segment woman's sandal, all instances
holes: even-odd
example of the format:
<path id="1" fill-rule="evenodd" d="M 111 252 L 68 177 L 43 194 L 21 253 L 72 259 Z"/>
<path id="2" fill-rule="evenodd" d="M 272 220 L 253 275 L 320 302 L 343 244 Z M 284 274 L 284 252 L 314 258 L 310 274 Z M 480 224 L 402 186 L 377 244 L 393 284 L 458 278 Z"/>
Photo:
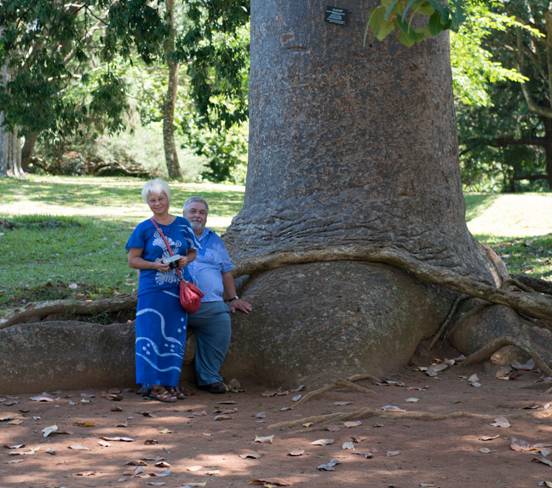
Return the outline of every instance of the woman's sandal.
<path id="1" fill-rule="evenodd" d="M 175 399 L 182 400 L 186 399 L 187 396 L 180 388 L 176 387 L 172 387 L 167 390 L 177 398 Z"/>
<path id="2" fill-rule="evenodd" d="M 163 402 L 172 403 L 176 402 L 177 396 L 171 391 L 163 387 L 161 388 L 152 388 L 148 394 L 148 398 L 159 401 Z"/>

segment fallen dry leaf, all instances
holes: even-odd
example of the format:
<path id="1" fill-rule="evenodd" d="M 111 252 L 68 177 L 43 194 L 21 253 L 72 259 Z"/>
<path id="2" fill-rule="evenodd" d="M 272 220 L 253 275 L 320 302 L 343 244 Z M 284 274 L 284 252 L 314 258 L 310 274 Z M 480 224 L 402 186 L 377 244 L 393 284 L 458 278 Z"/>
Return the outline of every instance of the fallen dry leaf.
<path id="1" fill-rule="evenodd" d="M 17 450 L 13 450 L 8 453 L 8 455 L 13 456 L 22 456 L 33 455 L 40 450 L 40 446 L 35 448 L 30 448 L 29 450 L 25 451 Z"/>
<path id="2" fill-rule="evenodd" d="M 500 437 L 499 433 L 495 435 L 481 435 L 478 439 L 482 441 L 491 441 L 496 439 Z"/>
<path id="3" fill-rule="evenodd" d="M 24 443 L 22 444 L 17 444 L 11 445 L 5 444 L 4 447 L 8 449 L 19 449 L 26 446 L 25 445 Z"/>
<path id="4" fill-rule="evenodd" d="M 335 459 L 331 459 L 328 463 L 322 464 L 317 467 L 318 470 L 323 471 L 335 471 L 335 466 L 336 466 L 341 463 L 339 461 Z"/>
<path id="5" fill-rule="evenodd" d="M 369 459 L 373 458 L 373 453 L 368 451 L 366 452 L 354 451 L 352 454 L 356 455 Z"/>
<path id="6" fill-rule="evenodd" d="M 262 454 L 259 453 L 255 451 L 247 451 L 239 455 L 240 458 L 245 459 L 258 459 L 262 457 Z"/>
<path id="7" fill-rule="evenodd" d="M 356 421 L 346 421 L 343 423 L 345 427 L 350 428 L 358 427 L 358 426 L 362 425 L 362 421 L 358 420 Z"/>
<path id="8" fill-rule="evenodd" d="M 333 444 L 335 442 L 334 439 L 329 438 L 327 439 L 319 439 L 312 442 L 311 443 L 312 445 L 319 446 L 325 446 Z"/>
<path id="9" fill-rule="evenodd" d="M 480 448 L 479 451 L 480 452 L 484 454 L 488 454 L 492 452 L 491 449 L 483 447 L 484 448 Z"/>
<path id="10" fill-rule="evenodd" d="M 136 461 L 132 460 L 125 463 L 125 465 L 130 466 L 146 466 L 148 465 L 144 460 L 140 460 Z"/>
<path id="11" fill-rule="evenodd" d="M 150 473 L 150 476 L 161 477 L 167 477 L 171 475 L 172 473 L 170 469 L 166 469 L 160 472 Z"/>
<path id="12" fill-rule="evenodd" d="M 347 441 L 342 443 L 342 450 L 353 450 L 355 449 L 354 444 L 352 441 Z"/>
<path id="13" fill-rule="evenodd" d="M 232 420 L 232 418 L 230 415 L 226 415 L 222 414 L 220 415 L 216 415 L 214 418 L 215 421 Z"/>
<path id="14" fill-rule="evenodd" d="M 73 423 L 75 424 L 73 425 L 81 427 L 91 428 L 96 426 L 95 422 L 90 420 L 85 420 L 81 421 L 77 421 Z"/>
<path id="15" fill-rule="evenodd" d="M 296 457 L 301 456 L 306 452 L 302 449 L 295 449 L 289 452 L 288 451 L 288 456 Z"/>
<path id="16" fill-rule="evenodd" d="M 434 377 L 438 375 L 438 373 L 439 373 L 443 371 L 449 367 L 449 365 L 445 363 L 440 363 L 438 364 L 433 364 L 425 369 L 425 373 L 427 376 Z"/>
<path id="17" fill-rule="evenodd" d="M 386 457 L 392 457 L 397 456 L 401 454 L 401 451 L 399 450 L 390 450 L 386 452 Z"/>
<path id="18" fill-rule="evenodd" d="M 45 394 L 41 394 L 43 395 L 39 395 L 31 397 L 30 400 L 38 402 L 53 402 L 54 400 L 55 399 L 50 396 Z"/>
<path id="19" fill-rule="evenodd" d="M 56 425 L 53 425 L 46 427 L 43 429 L 42 430 L 43 437 L 46 438 L 50 435 L 58 431 L 58 426 Z"/>
<path id="20" fill-rule="evenodd" d="M 350 405 L 353 403 L 350 401 L 335 401 L 333 404 L 336 406 L 343 406 Z"/>
<path id="21" fill-rule="evenodd" d="M 419 398 L 415 397 L 409 397 L 404 400 L 408 403 L 417 403 L 419 400 Z"/>
<path id="22" fill-rule="evenodd" d="M 511 438 L 510 447 L 511 449 L 518 452 L 540 452 L 541 456 L 546 457 L 550 450 L 546 448 L 552 446 L 552 444 L 540 443 L 531 443 L 524 439 L 513 437 Z"/>
<path id="23" fill-rule="evenodd" d="M 81 472 L 75 473 L 75 475 L 73 476 L 80 477 L 88 477 L 95 476 L 96 474 L 96 472 L 92 471 L 83 471 L 85 472 Z"/>
<path id="24" fill-rule="evenodd" d="M 391 404 L 386 404 L 381 407 L 381 410 L 388 412 L 406 412 L 406 410 L 402 409 L 400 406 Z"/>
<path id="25" fill-rule="evenodd" d="M 499 416 L 495 418 L 493 423 L 491 423 L 492 426 L 502 428 L 507 428 L 511 427 L 511 425 L 507 418 L 503 416 Z"/>
<path id="26" fill-rule="evenodd" d="M 110 441 L 129 442 L 134 442 L 134 438 L 121 436 L 102 436 L 101 439 L 106 441 Z"/>
<path id="27" fill-rule="evenodd" d="M 89 448 L 81 444 L 73 444 L 68 446 L 68 449 L 77 450 L 89 450 Z"/>
<path id="28" fill-rule="evenodd" d="M 270 435 L 268 436 L 256 436 L 254 440 L 254 442 L 261 443 L 268 443 L 272 444 L 274 437 L 274 435 Z"/>
<path id="29" fill-rule="evenodd" d="M 291 486 L 291 483 L 285 481 L 280 479 L 274 478 L 269 478 L 267 479 L 253 479 L 249 481 L 249 484 L 256 485 L 262 485 L 267 487 L 272 486 Z"/>
<path id="30" fill-rule="evenodd" d="M 531 462 L 536 462 L 544 464 L 550 467 L 552 467 L 552 462 L 550 459 L 540 456 L 532 458 Z"/>

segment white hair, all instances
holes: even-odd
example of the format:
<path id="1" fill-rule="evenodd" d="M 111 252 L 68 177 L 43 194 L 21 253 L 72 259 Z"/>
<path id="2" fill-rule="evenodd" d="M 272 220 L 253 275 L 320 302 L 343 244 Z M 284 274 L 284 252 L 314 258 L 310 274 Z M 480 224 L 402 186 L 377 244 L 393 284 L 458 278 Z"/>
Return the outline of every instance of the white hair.
<path id="1" fill-rule="evenodd" d="M 141 195 L 145 203 L 147 203 L 148 199 L 150 193 L 155 193 L 160 194 L 164 192 L 170 202 L 170 189 L 167 183 L 163 180 L 159 178 L 156 178 L 145 183 L 142 189 Z"/>
<path id="2" fill-rule="evenodd" d="M 201 203 L 205 206 L 207 211 L 209 210 L 209 206 L 206 200 L 200 196 L 191 196 L 193 197 L 189 197 L 184 203 L 183 208 L 184 212 L 191 204 L 196 203 Z"/>

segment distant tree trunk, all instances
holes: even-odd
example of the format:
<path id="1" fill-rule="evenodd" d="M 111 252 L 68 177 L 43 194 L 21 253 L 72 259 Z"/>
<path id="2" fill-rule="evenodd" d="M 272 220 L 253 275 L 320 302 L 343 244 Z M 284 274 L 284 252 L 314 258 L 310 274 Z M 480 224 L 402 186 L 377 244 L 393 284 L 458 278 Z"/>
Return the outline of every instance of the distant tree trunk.
<path id="1" fill-rule="evenodd" d="M 545 156 L 545 163 L 547 179 L 549 189 L 552 190 L 552 119 L 543 117 L 541 117 L 545 130 L 545 141 L 543 145 Z"/>
<path id="2" fill-rule="evenodd" d="M 24 172 L 21 166 L 21 151 L 19 139 L 16 132 L 7 130 L 2 124 L 4 118 L 2 113 L 0 111 L 0 176 L 14 176 L 19 177 L 24 175 Z"/>
<path id="3" fill-rule="evenodd" d="M 178 73 L 179 65 L 174 58 L 175 38 L 176 34 L 174 16 L 174 0 L 166 0 L 167 20 L 170 32 L 167 40 L 165 44 L 165 56 L 169 71 L 168 78 L 168 86 L 163 109 L 163 139 L 165 156 L 168 173 L 170 179 L 178 179 L 182 178 L 182 174 L 179 163 L 175 140 L 174 115 L 177 96 L 178 82 Z"/>
<path id="4" fill-rule="evenodd" d="M 0 176 L 14 176 L 19 177 L 23 175 L 24 173 L 21 166 L 21 152 L 19 139 L 16 130 L 10 130 L 4 126 L 4 114 L 0 111 Z M 8 73 L 7 66 L 4 66 L 1 71 L 0 81 L 4 84 L 8 82 Z"/>
<path id="5" fill-rule="evenodd" d="M 24 143 L 21 152 L 21 163 L 23 171 L 28 171 L 31 160 L 34 154 L 34 150 L 38 137 L 38 133 L 34 132 L 25 135 L 24 139 Z"/>
<path id="6" fill-rule="evenodd" d="M 338 5 L 349 11 L 345 26 L 323 21 L 327 1 L 251 0 L 250 138 L 245 204 L 224 237 L 237 261 L 286 252 L 363 248 L 400 250 L 423 262 L 492 283 L 488 260 L 466 227 L 459 169 L 447 33 L 408 49 L 392 39 L 362 43 L 368 15 L 377 0 L 344 0 Z M 253 313 L 237 321 L 228 369 L 236 373 L 251 373 L 266 382 L 326 381 L 332 377 L 345 377 L 358 372 L 383 373 L 405 364 L 422 338 L 434 332 L 447 313 L 454 297 L 440 289 L 423 285 L 402 272 L 381 264 L 340 261 L 287 266 L 255 276 L 244 291 L 256 305 Z"/>

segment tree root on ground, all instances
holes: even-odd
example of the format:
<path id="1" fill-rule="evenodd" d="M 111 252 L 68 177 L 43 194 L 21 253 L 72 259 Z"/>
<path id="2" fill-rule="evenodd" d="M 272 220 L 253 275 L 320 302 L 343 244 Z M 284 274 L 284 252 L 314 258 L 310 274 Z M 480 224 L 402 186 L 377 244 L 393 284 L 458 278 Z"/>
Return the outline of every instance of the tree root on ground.
<path id="1" fill-rule="evenodd" d="M 239 266 L 233 271 L 234 276 L 247 275 L 253 275 L 288 265 L 303 264 L 319 262 L 348 261 L 357 261 L 388 264 L 411 274 L 422 282 L 439 285 L 469 296 L 480 298 L 489 302 L 508 306 L 521 313 L 542 320 L 541 324 L 552 330 L 552 297 L 533 291 L 511 291 L 511 279 L 504 282 L 504 288 L 498 288 L 494 285 L 436 266 L 431 265 L 417 259 L 398 249 L 385 249 L 366 246 L 339 246 L 318 250 L 311 250 L 300 252 L 284 252 L 247 259 L 241 262 Z"/>
<path id="2" fill-rule="evenodd" d="M 469 355 L 462 363 L 462 365 L 469 365 L 478 363 L 488 359 L 498 350 L 505 346 L 512 345 L 516 346 L 524 351 L 532 357 L 537 367 L 547 376 L 552 376 L 552 370 L 538 353 L 534 351 L 532 347 L 523 339 L 519 337 L 503 336 L 493 340 L 477 351 Z"/>
<path id="3" fill-rule="evenodd" d="M 372 375 L 366 374 L 357 374 L 345 379 L 341 379 L 337 380 L 333 383 L 325 385 L 304 395 L 302 398 L 291 407 L 293 409 L 311 399 L 335 388 L 344 387 L 350 388 L 365 393 L 375 393 L 374 391 L 360 385 L 358 385 L 354 382 L 369 379 L 375 384 L 379 384 L 380 380 Z"/>
<path id="4" fill-rule="evenodd" d="M 461 303 L 471 298 L 464 295 L 462 296 L 458 296 L 454 301 L 445 319 L 442 323 L 438 331 L 434 336 L 429 346 L 430 351 L 434 347 L 437 342 L 445 338 L 447 334 L 447 329 L 455 317 L 457 310 Z"/>
<path id="5" fill-rule="evenodd" d="M 428 421 L 438 421 L 459 418 L 474 418 L 484 420 L 494 420 L 497 415 L 490 415 L 461 411 L 456 411 L 444 414 L 440 414 L 418 411 L 411 411 L 395 412 L 385 411 L 368 407 L 364 407 L 350 412 L 338 412 L 322 415 L 305 417 L 300 419 L 275 423 L 268 426 L 269 429 L 280 429 L 291 428 L 305 424 L 319 424 L 319 426 L 331 422 L 363 419 L 373 417 L 406 419 Z"/>
<path id="6" fill-rule="evenodd" d="M 92 316 L 104 313 L 114 313 L 128 309 L 133 310 L 136 305 L 136 296 L 119 296 L 114 298 L 94 300 L 57 300 L 44 302 L 32 305 L 25 309 L 17 311 L 0 321 L 0 329 L 6 328 L 13 325 L 20 323 L 40 321 L 52 315 L 73 316 Z"/>

